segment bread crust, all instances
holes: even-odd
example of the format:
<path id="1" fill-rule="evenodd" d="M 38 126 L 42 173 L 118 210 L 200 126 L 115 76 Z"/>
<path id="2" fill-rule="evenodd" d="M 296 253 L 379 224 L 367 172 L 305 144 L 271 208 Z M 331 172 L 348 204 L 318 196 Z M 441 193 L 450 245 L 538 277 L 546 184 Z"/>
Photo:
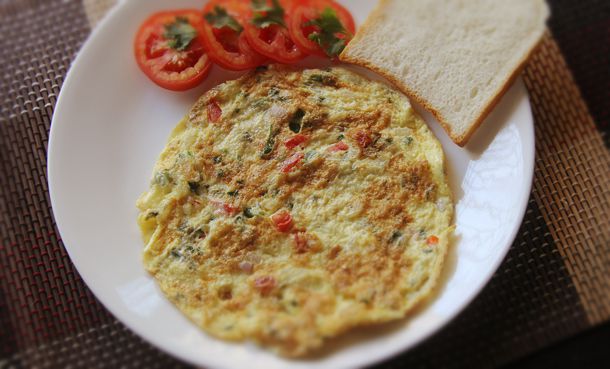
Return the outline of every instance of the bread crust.
<path id="1" fill-rule="evenodd" d="M 434 106 L 398 76 L 393 73 L 389 70 L 366 59 L 350 55 L 351 51 L 368 32 L 374 32 L 375 26 L 383 9 L 390 0 L 380 0 L 375 8 L 367 18 L 354 37 L 339 56 L 341 61 L 361 66 L 371 70 L 381 75 L 392 83 L 411 99 L 422 106 L 436 118 L 453 142 L 463 148 L 477 129 L 496 106 L 515 80 L 520 74 L 529 59 L 541 44 L 542 38 L 531 47 L 518 62 L 515 67 L 507 76 L 496 91 L 483 106 L 483 108 L 473 122 L 468 123 L 468 130 L 462 134 L 457 134 L 453 132 L 452 127 L 448 119 L 445 118 L 438 108 Z"/>

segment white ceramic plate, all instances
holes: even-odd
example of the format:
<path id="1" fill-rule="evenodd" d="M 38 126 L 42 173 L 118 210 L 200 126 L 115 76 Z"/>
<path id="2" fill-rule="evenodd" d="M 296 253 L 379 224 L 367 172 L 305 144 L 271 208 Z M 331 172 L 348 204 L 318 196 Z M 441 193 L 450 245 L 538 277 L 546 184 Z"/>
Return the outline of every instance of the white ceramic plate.
<path id="1" fill-rule="evenodd" d="M 153 166 L 171 130 L 200 94 L 212 86 L 236 75 L 214 69 L 207 83 L 191 92 L 179 93 L 165 91 L 155 86 L 139 71 L 132 54 L 132 39 L 139 23 L 154 11 L 166 8 L 202 7 L 203 0 L 193 1 L 131 0 L 120 3 L 92 34 L 76 58 L 63 85 L 52 123 L 48 157 L 49 188 L 56 221 L 69 254 L 82 277 L 100 301 L 119 319 L 139 335 L 164 350 L 191 363 L 208 367 L 235 368 L 341 368 L 363 366 L 382 360 L 414 346 L 446 324 L 468 304 L 487 282 L 505 255 L 515 236 L 527 205 L 533 172 L 534 152 L 533 123 L 526 91 L 521 81 L 517 81 L 465 149 L 455 146 L 429 114 L 423 116 L 441 141 L 447 155 L 450 178 L 456 201 L 456 238 L 451 250 L 441 287 L 432 300 L 409 319 L 381 327 L 357 330 L 331 341 L 323 353 L 310 359 L 287 361 L 251 344 L 231 344 L 211 338 L 198 329 L 167 301 L 143 268 L 140 259 L 142 244 L 136 222 L 135 200 L 148 186 Z M 359 23 L 363 21 L 374 4 L 370 0 L 344 1 Z"/>

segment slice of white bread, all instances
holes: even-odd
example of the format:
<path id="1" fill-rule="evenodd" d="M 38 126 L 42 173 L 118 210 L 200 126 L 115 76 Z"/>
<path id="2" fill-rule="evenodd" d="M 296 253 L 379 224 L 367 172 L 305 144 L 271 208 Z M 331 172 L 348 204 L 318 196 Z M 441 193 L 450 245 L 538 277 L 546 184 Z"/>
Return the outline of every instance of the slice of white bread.
<path id="1" fill-rule="evenodd" d="M 518 74 L 544 33 L 549 11 L 544 0 L 381 0 L 340 56 L 340 60 L 360 65 L 377 72 L 396 84 L 408 96 L 421 104 L 436 117 L 456 144 L 464 146 L 472 134 L 496 104 Z"/>

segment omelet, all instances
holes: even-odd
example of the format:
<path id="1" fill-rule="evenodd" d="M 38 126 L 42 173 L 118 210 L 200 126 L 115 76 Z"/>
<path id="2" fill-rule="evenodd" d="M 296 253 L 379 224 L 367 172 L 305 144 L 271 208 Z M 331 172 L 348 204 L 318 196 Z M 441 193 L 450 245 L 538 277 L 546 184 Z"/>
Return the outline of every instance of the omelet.
<path id="1" fill-rule="evenodd" d="M 384 83 L 373 81 L 340 66 L 326 69 L 300 69 L 272 66 L 258 69 L 238 79 L 223 83 L 204 94 L 175 129 L 155 166 L 150 188 L 136 203 L 140 211 L 138 221 L 146 245 L 143 254 L 144 266 L 155 278 L 164 294 L 191 320 L 213 336 L 234 341 L 251 340 L 286 357 L 302 356 L 322 346 L 326 340 L 354 327 L 401 319 L 428 295 L 437 283 L 452 233 L 453 203 L 446 176 L 442 147 L 404 95 Z"/>

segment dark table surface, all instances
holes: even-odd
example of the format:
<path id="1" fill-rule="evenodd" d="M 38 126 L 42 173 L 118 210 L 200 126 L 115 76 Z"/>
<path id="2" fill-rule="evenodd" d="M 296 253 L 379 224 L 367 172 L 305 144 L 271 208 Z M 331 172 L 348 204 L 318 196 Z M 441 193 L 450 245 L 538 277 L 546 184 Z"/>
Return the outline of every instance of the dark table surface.
<path id="1" fill-rule="evenodd" d="M 606 148 L 610 149 L 610 0 L 589 0 L 585 1 L 569 0 L 548 0 L 552 14 L 549 27 L 563 54 L 604 142 Z M 610 322 L 607 322 L 563 340 L 502 366 L 503 369 L 578 368 L 610 368 Z M 610 284 L 610 270 L 607 270 L 608 282 Z"/>
<path id="2" fill-rule="evenodd" d="M 549 0 L 553 16 L 549 25 L 562 51 L 586 102 L 602 134 L 606 146 L 610 147 L 610 1 L 606 0 Z M 610 368 L 610 322 L 596 327 L 507 365 L 504 369 L 531 368 Z"/>
<path id="3" fill-rule="evenodd" d="M 503 369 L 548 369 L 595 368 L 610 368 L 610 322 L 606 324 L 593 328 L 576 336 L 539 351 L 522 359 L 506 365 Z"/>

